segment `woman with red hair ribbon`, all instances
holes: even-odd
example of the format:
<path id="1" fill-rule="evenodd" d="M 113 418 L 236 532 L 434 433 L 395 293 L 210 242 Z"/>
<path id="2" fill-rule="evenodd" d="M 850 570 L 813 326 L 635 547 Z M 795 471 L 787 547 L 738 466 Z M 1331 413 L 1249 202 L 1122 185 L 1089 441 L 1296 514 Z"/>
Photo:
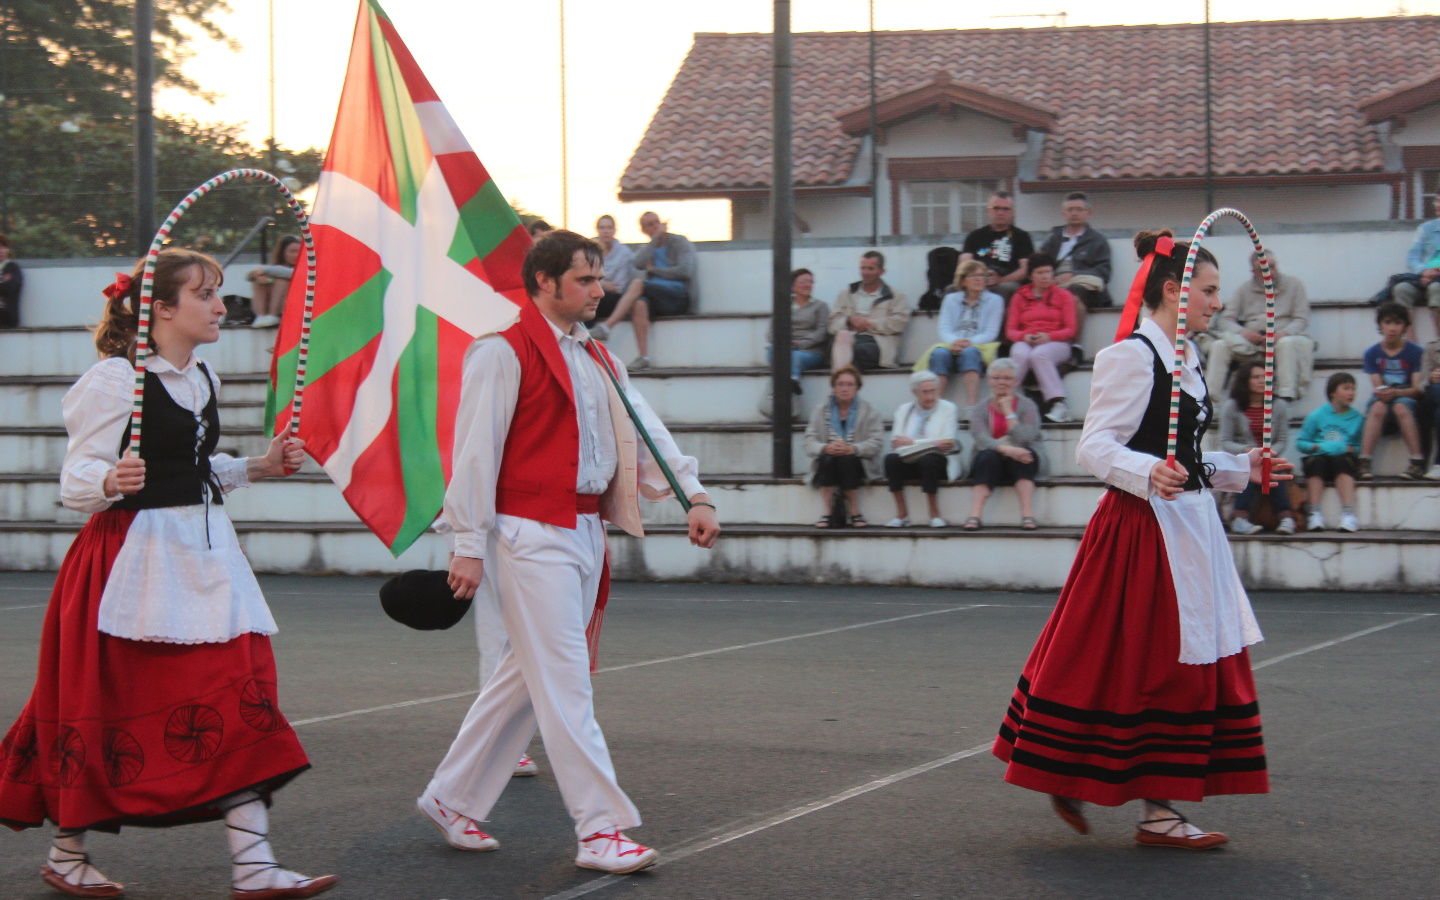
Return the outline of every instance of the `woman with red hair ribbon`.
<path id="1" fill-rule="evenodd" d="M 1269 792 L 1258 705 L 1246 647 L 1263 639 L 1233 562 L 1210 490 L 1238 491 L 1262 476 L 1259 450 L 1240 456 L 1201 451 L 1201 438 L 1214 416 L 1196 352 L 1188 346 L 1181 376 L 1176 464 L 1166 463 L 1174 356 L 1187 245 L 1162 232 L 1141 232 L 1134 243 L 1143 264 L 1132 288 L 1116 343 L 1098 353 L 1077 460 L 1108 487 L 1086 531 L 1064 589 L 1025 666 L 995 743 L 994 754 L 1007 763 L 1006 781 L 1050 795 L 1053 810 L 1082 835 L 1089 832 L 1084 803 L 1117 806 L 1136 799 L 1145 804 L 1134 838 L 1140 845 L 1200 850 L 1223 846 L 1226 835 L 1196 828 L 1171 804 L 1221 794 Z M 1214 256 L 1201 248 L 1190 283 L 1188 329 L 1202 333 L 1220 309 L 1218 268 Z M 1275 472 L 1288 471 L 1289 463 L 1272 459 Z M 1142 302 L 1150 316 L 1136 324 Z"/>

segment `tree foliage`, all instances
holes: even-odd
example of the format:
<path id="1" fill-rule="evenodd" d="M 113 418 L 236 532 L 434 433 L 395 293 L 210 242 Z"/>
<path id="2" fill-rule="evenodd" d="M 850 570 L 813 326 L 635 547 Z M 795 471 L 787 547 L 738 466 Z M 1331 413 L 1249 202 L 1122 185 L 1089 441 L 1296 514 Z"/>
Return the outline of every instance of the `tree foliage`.
<path id="1" fill-rule="evenodd" d="M 133 135 L 131 123 L 110 118 L 91 119 L 50 106 L 11 106 L 5 138 L 8 192 L 3 199 L 5 224 L 19 257 L 54 257 L 131 255 L 136 247 L 133 181 Z M 243 140 L 237 126 L 201 124 L 191 120 L 156 116 L 157 196 L 155 218 L 157 223 L 196 186 L 227 169 L 246 167 L 270 169 L 270 153 Z M 230 182 L 195 205 L 178 226 L 175 237 L 183 245 L 219 254 L 229 251 L 262 215 L 271 214 L 282 229 L 294 222 L 276 190 L 269 184 Z M 277 146 L 279 175 L 293 178 L 292 190 L 301 190 L 317 182 L 323 154 L 317 149 L 294 151 Z"/>
<path id="2" fill-rule="evenodd" d="M 0 92 L 27 104 L 36 104 L 97 116 L 130 116 L 134 98 L 134 0 L 0 0 Z M 183 74 L 182 65 L 191 56 L 189 27 L 238 49 L 212 20 L 213 15 L 231 10 L 227 0 L 154 0 L 154 70 L 156 87 L 176 87 L 203 96 L 201 88 Z"/>

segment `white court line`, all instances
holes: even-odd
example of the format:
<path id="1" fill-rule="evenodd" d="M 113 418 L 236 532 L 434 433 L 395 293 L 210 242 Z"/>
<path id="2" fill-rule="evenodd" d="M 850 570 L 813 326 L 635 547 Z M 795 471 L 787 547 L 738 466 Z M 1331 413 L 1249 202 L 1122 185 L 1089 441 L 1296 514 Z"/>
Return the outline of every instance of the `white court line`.
<path id="1" fill-rule="evenodd" d="M 1252 671 L 1261 669 L 1303 655 L 1330 647 L 1387 629 L 1432 617 L 1438 614 L 1430 613 L 1425 613 L 1394 621 L 1355 632 L 1347 635 L 1274 657 L 1252 664 Z"/>
<path id="2" fill-rule="evenodd" d="M 990 748 L 994 742 L 987 742 L 966 750 L 942 757 L 847 790 L 823 799 L 801 805 L 714 838 L 700 840 L 671 851 L 664 851 L 661 861 L 651 868 L 658 868 L 841 803 L 852 798 L 981 753 Z M 1428 613 L 1386 623 L 1272 658 L 1251 666 L 1253 671 L 1384 630 L 1435 616 L 1440 614 Z M 624 879 L 628 876 L 606 875 L 572 889 L 544 898 L 544 900 L 571 900 L 601 890 Z"/>
<path id="3" fill-rule="evenodd" d="M 36 605 L 4 607 L 0 607 L 0 612 L 17 610 L 36 609 L 44 608 L 49 604 L 38 604 Z"/>
<path id="4" fill-rule="evenodd" d="M 601 668 L 595 671 L 596 675 L 698 658 L 792 641 L 840 633 L 875 626 L 942 614 L 981 608 L 987 604 L 973 604 L 911 614 L 816 631 L 679 655 Z M 372 713 L 461 698 L 478 694 L 477 689 L 406 701 L 294 721 L 289 724 L 294 727 L 347 718 Z"/>
<path id="5" fill-rule="evenodd" d="M 988 741 L 969 749 L 957 752 L 869 782 L 774 815 L 715 837 L 700 840 L 673 850 L 665 850 L 661 861 L 651 868 L 656 869 L 790 821 L 828 808 L 854 798 L 989 750 L 994 742 Z M 571 900 L 602 889 L 614 883 L 625 880 L 627 876 L 606 875 L 570 890 L 549 896 L 544 900 Z"/>

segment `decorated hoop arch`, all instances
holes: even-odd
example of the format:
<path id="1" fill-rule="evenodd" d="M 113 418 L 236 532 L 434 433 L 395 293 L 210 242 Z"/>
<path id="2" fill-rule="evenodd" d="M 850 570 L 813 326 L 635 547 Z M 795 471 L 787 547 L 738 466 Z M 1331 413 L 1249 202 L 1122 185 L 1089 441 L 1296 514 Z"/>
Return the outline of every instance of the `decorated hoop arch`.
<path id="1" fill-rule="evenodd" d="M 160 252 L 175 225 L 198 200 L 220 185 L 239 179 L 264 181 L 272 185 L 280 192 L 299 224 L 307 256 L 307 276 L 290 431 L 291 438 L 298 435 L 313 310 L 316 276 L 316 252 L 308 217 L 292 193 L 278 177 L 266 171 L 250 168 L 242 168 L 223 172 L 200 185 L 176 205 L 157 232 L 146 255 L 142 278 L 137 328 L 134 391 L 131 419 L 131 435 L 128 451 L 131 456 L 139 457 L 143 412 L 143 393 L 149 342 L 154 274 Z"/>
<path id="2" fill-rule="evenodd" d="M 1167 463 L 1174 469 L 1176 460 L 1182 367 L 1187 343 L 1187 320 L 1190 285 L 1200 245 L 1216 221 L 1225 217 L 1236 218 L 1249 234 L 1259 259 L 1265 296 L 1264 372 L 1265 376 L 1261 454 L 1262 460 L 1261 491 L 1268 494 L 1271 468 L 1275 341 L 1275 315 L 1276 305 L 1271 258 L 1252 223 L 1242 212 L 1233 208 L 1221 208 L 1209 214 L 1200 224 L 1193 236 L 1184 266 L 1176 336 L 1176 350 L 1173 364 L 1167 451 Z"/>

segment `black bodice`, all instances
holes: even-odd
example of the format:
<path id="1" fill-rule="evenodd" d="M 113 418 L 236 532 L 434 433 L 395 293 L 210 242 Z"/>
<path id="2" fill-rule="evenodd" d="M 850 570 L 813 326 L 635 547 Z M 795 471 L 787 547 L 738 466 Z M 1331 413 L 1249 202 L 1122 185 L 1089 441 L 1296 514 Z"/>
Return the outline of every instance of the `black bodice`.
<path id="1" fill-rule="evenodd" d="M 208 370 L 203 363 L 197 363 L 211 388 L 209 399 L 198 417 L 177 403 L 155 373 L 147 371 L 145 377 L 140 455 L 146 462 L 145 488 L 112 504 L 110 508 L 131 510 L 196 505 L 208 502 L 223 505 L 223 494 L 211 469 L 210 459 L 219 442 L 218 404 Z M 128 424 L 118 450 L 123 457 L 128 448 L 131 429 Z"/>
<path id="2" fill-rule="evenodd" d="M 1150 399 L 1139 427 L 1126 447 L 1163 459 L 1167 457 L 1170 407 L 1173 376 L 1170 363 L 1164 360 L 1158 350 L 1148 338 L 1136 331 L 1126 339 L 1143 341 L 1152 351 L 1154 375 Z M 1176 460 L 1189 474 L 1183 490 L 1189 491 L 1211 486 L 1208 472 L 1204 466 L 1201 440 L 1213 417 L 1213 406 L 1207 390 L 1202 402 L 1181 390 L 1176 453 Z"/>

